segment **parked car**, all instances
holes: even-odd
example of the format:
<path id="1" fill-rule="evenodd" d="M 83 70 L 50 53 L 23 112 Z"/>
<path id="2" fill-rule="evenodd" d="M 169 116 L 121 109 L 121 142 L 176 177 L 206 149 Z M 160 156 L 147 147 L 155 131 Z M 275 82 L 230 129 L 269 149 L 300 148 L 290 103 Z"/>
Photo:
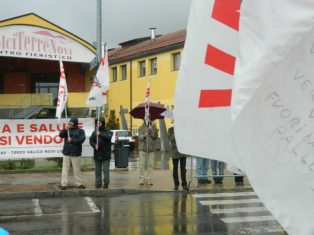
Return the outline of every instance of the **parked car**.
<path id="1" fill-rule="evenodd" d="M 114 133 L 113 134 L 111 141 L 113 147 L 112 150 L 114 149 L 115 144 L 119 141 L 128 140 L 130 145 L 130 150 L 134 150 L 135 145 L 135 141 L 128 130 L 110 130 Z"/>

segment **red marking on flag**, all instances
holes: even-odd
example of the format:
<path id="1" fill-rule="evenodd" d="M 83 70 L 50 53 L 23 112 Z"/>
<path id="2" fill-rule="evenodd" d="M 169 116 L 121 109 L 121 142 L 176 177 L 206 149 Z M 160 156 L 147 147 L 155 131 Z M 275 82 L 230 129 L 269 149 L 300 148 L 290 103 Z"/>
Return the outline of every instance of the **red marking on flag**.
<path id="1" fill-rule="evenodd" d="M 199 104 L 199 108 L 203 108 L 220 107 L 226 107 L 231 105 L 231 100 L 232 90 L 230 89 L 226 89 L 228 90 L 201 90 L 200 95 Z"/>
<path id="2" fill-rule="evenodd" d="M 106 96 L 108 94 L 106 92 L 102 92 L 102 96 Z"/>
<path id="3" fill-rule="evenodd" d="M 146 91 L 146 97 L 150 96 L 150 88 L 147 88 Z"/>
<path id="4" fill-rule="evenodd" d="M 215 0 L 214 6 L 212 14 L 212 18 L 238 31 L 239 29 L 239 20 L 240 14 L 239 10 L 240 10 L 241 1 L 239 0 Z"/>
<path id="5" fill-rule="evenodd" d="M 232 75 L 234 74 L 234 70 L 236 59 L 235 57 L 222 51 L 215 47 L 209 44 L 208 43 L 207 48 L 205 60 L 205 63 L 215 68 Z"/>
<path id="6" fill-rule="evenodd" d="M 101 64 L 104 65 L 105 59 L 105 57 L 103 57 L 101 61 Z"/>

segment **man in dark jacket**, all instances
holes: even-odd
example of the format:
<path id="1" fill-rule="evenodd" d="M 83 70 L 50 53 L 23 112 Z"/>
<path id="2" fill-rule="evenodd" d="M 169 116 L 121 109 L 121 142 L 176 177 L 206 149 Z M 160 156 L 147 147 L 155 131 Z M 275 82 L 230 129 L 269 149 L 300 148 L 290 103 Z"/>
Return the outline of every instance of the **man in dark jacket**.
<path id="1" fill-rule="evenodd" d="M 112 132 L 105 128 L 105 120 L 103 119 L 99 119 L 101 120 L 96 120 L 96 124 L 97 128 L 92 134 L 90 138 L 90 144 L 94 149 L 95 171 L 95 187 L 97 188 L 101 188 L 102 184 L 102 171 L 103 173 L 103 181 L 104 183 L 103 188 L 108 188 L 109 182 L 109 170 L 111 154 L 111 144 Z"/>
<path id="2" fill-rule="evenodd" d="M 186 155 L 181 153 L 178 151 L 175 136 L 174 131 L 174 127 L 170 127 L 168 130 L 168 139 L 170 142 L 172 150 L 171 152 L 171 156 L 173 164 L 173 174 L 174 186 L 175 184 L 174 190 L 178 190 L 179 184 L 178 169 L 179 161 L 180 163 L 180 171 L 182 184 L 182 188 L 187 191 L 189 190 L 186 179 Z"/>
<path id="3" fill-rule="evenodd" d="M 62 153 L 63 153 L 62 177 L 61 182 L 61 189 L 63 190 L 67 189 L 68 185 L 68 177 L 70 165 L 70 161 L 72 164 L 75 180 L 75 184 L 77 188 L 85 189 L 85 187 L 82 183 L 82 178 L 81 174 L 80 165 L 81 158 L 80 158 L 82 151 L 82 145 L 85 140 L 85 134 L 84 130 L 78 127 L 78 118 L 74 117 L 70 119 L 68 125 L 64 129 L 60 131 L 59 136 L 64 139 L 64 145 Z"/>

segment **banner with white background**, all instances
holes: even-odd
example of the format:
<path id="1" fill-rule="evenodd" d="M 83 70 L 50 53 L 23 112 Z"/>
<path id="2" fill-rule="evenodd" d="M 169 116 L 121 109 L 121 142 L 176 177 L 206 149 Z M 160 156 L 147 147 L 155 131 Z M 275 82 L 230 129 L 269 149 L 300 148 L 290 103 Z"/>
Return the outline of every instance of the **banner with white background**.
<path id="1" fill-rule="evenodd" d="M 57 119 L 40 119 L 34 120 L 19 119 L 15 120 L 0 120 L 0 160 L 33 158 L 56 157 L 62 157 L 63 139 L 59 137 L 59 133 L 69 121 L 65 119 L 61 119 L 59 123 Z M 93 151 L 89 143 L 89 139 L 94 129 L 94 119 L 90 118 L 79 118 L 79 127 L 84 129 L 86 137 L 86 139 L 83 145 L 83 149 L 82 156 L 93 156 Z"/>

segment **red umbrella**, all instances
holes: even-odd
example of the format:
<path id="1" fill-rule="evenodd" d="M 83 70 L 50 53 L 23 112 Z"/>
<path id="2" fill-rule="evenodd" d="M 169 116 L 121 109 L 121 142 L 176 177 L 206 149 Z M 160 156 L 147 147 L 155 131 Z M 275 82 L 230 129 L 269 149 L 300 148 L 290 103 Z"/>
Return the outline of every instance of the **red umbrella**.
<path id="1" fill-rule="evenodd" d="M 159 114 L 163 113 L 166 109 L 160 103 L 156 103 L 150 102 L 150 106 L 149 110 L 150 114 L 150 120 L 161 119 L 165 118 Z M 145 115 L 145 107 L 146 103 L 141 103 L 138 105 L 129 112 L 133 118 L 144 119 Z"/>

